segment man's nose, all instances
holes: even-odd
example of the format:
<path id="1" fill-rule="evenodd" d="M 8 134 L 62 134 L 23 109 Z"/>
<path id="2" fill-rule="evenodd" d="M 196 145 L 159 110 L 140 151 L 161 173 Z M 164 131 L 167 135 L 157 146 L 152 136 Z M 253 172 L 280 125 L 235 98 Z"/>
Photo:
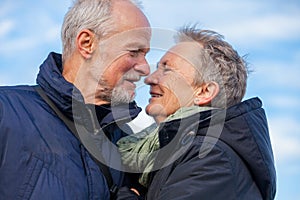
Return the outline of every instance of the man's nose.
<path id="1" fill-rule="evenodd" d="M 141 61 L 137 63 L 134 67 L 135 71 L 139 72 L 141 75 L 142 76 L 146 76 L 150 74 L 150 67 L 145 57 L 144 57 L 139 60 Z"/>

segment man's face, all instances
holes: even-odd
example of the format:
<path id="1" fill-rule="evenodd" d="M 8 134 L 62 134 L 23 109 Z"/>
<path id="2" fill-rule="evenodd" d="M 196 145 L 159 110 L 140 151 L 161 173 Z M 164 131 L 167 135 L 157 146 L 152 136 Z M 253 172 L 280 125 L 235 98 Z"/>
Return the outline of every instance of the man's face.
<path id="1" fill-rule="evenodd" d="M 149 74 L 150 70 L 149 66 L 145 58 L 146 54 L 149 50 L 150 44 L 151 32 L 149 22 L 142 12 L 137 7 L 126 1 L 114 1 L 113 5 L 112 16 L 114 22 L 113 26 L 115 31 L 105 39 L 99 37 L 99 46 L 95 52 L 92 59 L 87 62 L 85 69 L 89 71 L 88 74 L 89 77 L 88 81 L 92 84 L 85 83 L 86 87 L 91 88 L 94 92 L 89 91 L 85 97 L 88 102 L 92 102 L 98 105 L 110 103 L 114 104 L 125 103 L 129 103 L 134 99 L 136 86 L 135 82 L 139 81 L 141 77 Z"/>
<path id="2" fill-rule="evenodd" d="M 99 89 L 101 92 L 99 92 L 99 98 L 109 101 L 113 104 L 124 103 L 129 103 L 134 99 L 136 86 L 135 82 L 139 81 L 141 77 L 148 75 L 150 71 L 149 66 L 145 58 L 146 55 L 149 50 L 150 33 L 148 28 L 142 28 L 127 31 L 117 34 L 105 41 L 100 44 L 99 49 L 101 56 L 101 60 L 109 61 L 109 63 L 105 64 L 106 66 L 99 83 Z M 103 92 L 103 87 L 108 88 L 107 92 Z M 101 51 L 106 52 L 102 55 Z"/>

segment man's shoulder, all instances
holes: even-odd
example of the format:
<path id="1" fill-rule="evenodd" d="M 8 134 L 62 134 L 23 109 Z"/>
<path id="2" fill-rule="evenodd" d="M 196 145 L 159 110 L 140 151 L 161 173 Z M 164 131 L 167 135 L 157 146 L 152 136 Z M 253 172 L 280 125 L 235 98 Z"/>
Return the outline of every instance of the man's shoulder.
<path id="1" fill-rule="evenodd" d="M 6 107 L 10 105 L 12 107 L 14 107 L 21 104 L 33 104 L 33 103 L 37 97 L 37 93 L 35 92 L 33 87 L 28 85 L 20 85 L 16 86 L 1 86 L 0 89 L 0 107 Z"/>
<path id="2" fill-rule="evenodd" d="M 21 95 L 21 96 L 28 95 L 32 95 L 34 92 L 34 90 L 32 86 L 26 85 L 18 85 L 14 86 L 0 86 L 0 98 L 16 96 Z"/>

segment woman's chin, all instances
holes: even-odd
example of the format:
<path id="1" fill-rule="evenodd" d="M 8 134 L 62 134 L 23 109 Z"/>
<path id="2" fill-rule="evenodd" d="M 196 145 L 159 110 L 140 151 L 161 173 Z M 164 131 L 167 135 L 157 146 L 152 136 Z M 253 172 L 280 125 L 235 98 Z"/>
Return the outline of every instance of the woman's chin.
<path id="1" fill-rule="evenodd" d="M 146 106 L 145 111 L 149 116 L 151 116 L 156 119 L 157 122 L 157 119 L 161 119 L 159 120 L 160 122 L 162 118 L 163 119 L 167 117 L 165 110 L 165 108 L 160 104 L 150 103 Z"/>

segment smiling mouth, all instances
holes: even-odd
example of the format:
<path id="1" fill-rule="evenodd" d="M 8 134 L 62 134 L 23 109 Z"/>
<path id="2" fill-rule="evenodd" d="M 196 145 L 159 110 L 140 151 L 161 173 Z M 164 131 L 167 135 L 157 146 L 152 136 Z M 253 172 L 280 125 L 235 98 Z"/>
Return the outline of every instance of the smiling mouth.
<path id="1" fill-rule="evenodd" d="M 163 96 L 160 94 L 154 93 L 150 93 L 151 97 L 154 98 L 159 98 Z"/>

